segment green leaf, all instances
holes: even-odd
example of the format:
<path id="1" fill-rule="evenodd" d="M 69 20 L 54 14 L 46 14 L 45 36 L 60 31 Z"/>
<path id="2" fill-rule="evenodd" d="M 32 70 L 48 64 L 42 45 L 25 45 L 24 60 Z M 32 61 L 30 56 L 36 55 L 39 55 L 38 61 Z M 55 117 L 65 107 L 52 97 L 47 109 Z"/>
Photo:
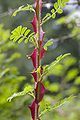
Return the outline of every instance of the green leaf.
<path id="1" fill-rule="evenodd" d="M 50 112 L 60 107 L 66 103 L 72 101 L 70 100 L 74 100 L 72 99 L 76 97 L 72 95 L 72 96 L 69 97 L 62 100 L 61 100 L 54 105 L 55 106 L 49 105 L 43 110 L 39 116 L 40 117 L 41 117 L 47 113 L 48 112 Z"/>
<path id="2" fill-rule="evenodd" d="M 14 98 L 26 95 L 27 94 L 33 97 L 34 97 L 33 90 L 32 86 L 28 85 L 29 86 L 26 86 L 22 92 L 15 93 L 10 97 L 6 100 L 10 102 L 11 102 L 13 98 Z"/>
<path id="3" fill-rule="evenodd" d="M 67 2 L 69 2 L 69 0 L 62 0 L 60 7 L 63 7 L 61 8 L 65 7 Z"/>
<path id="4" fill-rule="evenodd" d="M 25 5 L 19 7 L 13 14 L 12 16 L 16 16 L 19 12 L 24 11 L 31 11 L 35 12 L 35 11 L 32 6 L 32 5 L 27 4 L 27 6 L 23 6 Z"/>
<path id="5" fill-rule="evenodd" d="M 53 93 L 53 92 L 57 92 L 61 89 L 58 88 L 60 88 L 60 84 L 58 83 L 51 83 L 53 84 L 49 84 L 47 88 L 49 91 Z"/>
<path id="6" fill-rule="evenodd" d="M 49 14 L 48 12 L 43 19 L 44 20 L 51 16 L 50 12 Z"/>
<path id="7" fill-rule="evenodd" d="M 55 65 L 59 63 L 62 59 L 70 55 L 70 53 L 66 53 L 68 54 L 60 55 L 60 56 L 56 58 L 57 59 L 50 64 L 51 65 L 46 65 L 44 68 L 44 73 L 48 74 L 52 72 L 54 68 Z"/>
<path id="8" fill-rule="evenodd" d="M 70 1 L 68 0 L 62 0 L 62 2 L 66 2 L 65 3 Z"/>
<path id="9" fill-rule="evenodd" d="M 69 70 L 67 73 L 65 78 L 63 78 L 67 81 L 70 81 L 77 77 L 77 76 L 79 72 L 80 71 L 76 68 Z"/>
<path id="10" fill-rule="evenodd" d="M 50 16 L 54 19 L 56 16 L 56 14 L 54 13 Z"/>
<path id="11" fill-rule="evenodd" d="M 58 5 L 61 5 L 61 0 L 57 0 Z"/>
<path id="12" fill-rule="evenodd" d="M 74 84 L 76 85 L 80 85 L 80 76 L 78 76 L 75 80 Z"/>
<path id="13" fill-rule="evenodd" d="M 48 42 L 44 45 L 44 49 L 47 50 L 47 48 L 53 44 L 53 42 L 54 41 L 51 40 L 47 41 Z"/>
<path id="14" fill-rule="evenodd" d="M 17 42 L 20 43 L 24 40 L 25 43 L 30 42 L 29 41 L 34 39 L 34 31 L 33 33 L 29 33 L 32 31 L 26 27 L 18 26 L 18 27 L 14 29 L 11 33 L 10 40 L 13 40 L 13 42 Z M 27 38 L 27 42 L 26 41 Z"/>
<path id="15" fill-rule="evenodd" d="M 46 13 L 46 15 L 42 20 L 42 24 L 43 24 L 52 18 L 54 19 L 56 17 L 56 13 L 60 13 L 59 14 L 63 13 L 63 10 L 60 8 L 63 8 L 69 0 L 57 0 L 57 2 L 55 2 L 53 6 L 55 7 L 51 10 L 51 13 L 53 14 L 48 13 L 48 16 Z"/>
<path id="16" fill-rule="evenodd" d="M 12 54 L 9 59 L 6 60 L 7 63 L 9 63 L 15 60 L 16 59 L 20 58 L 21 56 L 21 54 L 16 52 L 17 53 Z"/>
<path id="17" fill-rule="evenodd" d="M 63 12 L 63 10 L 59 8 L 57 9 L 57 13 L 62 14 Z"/>
<path id="18" fill-rule="evenodd" d="M 33 42 L 34 40 L 34 32 L 32 33 L 25 39 L 25 43 L 29 43 L 27 42 L 29 41 Z"/>
<path id="19" fill-rule="evenodd" d="M 53 9 L 52 8 L 51 13 L 54 13 L 56 11 Z"/>
<path id="20" fill-rule="evenodd" d="M 59 6 L 57 2 L 54 3 L 54 8 L 57 10 Z"/>
<path id="21" fill-rule="evenodd" d="M 2 78 L 8 71 L 9 73 L 9 70 L 11 69 L 7 68 L 0 73 L 0 78 Z"/>
<path id="22" fill-rule="evenodd" d="M 63 8 L 66 6 L 66 3 L 61 3 L 60 7 Z"/>

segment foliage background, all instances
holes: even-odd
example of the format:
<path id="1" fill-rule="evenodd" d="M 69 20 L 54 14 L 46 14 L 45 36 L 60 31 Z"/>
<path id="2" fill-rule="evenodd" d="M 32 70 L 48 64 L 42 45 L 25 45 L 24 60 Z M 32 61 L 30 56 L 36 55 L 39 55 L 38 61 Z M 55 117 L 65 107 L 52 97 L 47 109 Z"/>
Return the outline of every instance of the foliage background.
<path id="1" fill-rule="evenodd" d="M 68 57 L 55 66 L 53 72 L 48 75 L 45 79 L 44 83 L 47 89 L 46 94 L 42 103 L 41 104 L 41 109 L 44 109 L 49 103 L 55 104 L 55 102 L 65 97 L 72 95 L 76 95 L 76 98 L 70 102 L 59 108 L 47 114 L 42 117 L 43 120 L 47 119 L 54 120 L 78 120 L 80 119 L 79 114 L 80 116 L 80 94 L 79 96 L 80 90 L 80 4 L 76 3 L 76 0 L 70 0 L 70 2 L 64 9 L 64 10 L 63 14 L 59 15 L 57 14 L 56 18 L 55 20 L 51 20 L 43 25 L 43 28 L 46 33 L 45 37 L 45 41 L 52 39 L 54 43 L 53 46 L 49 47 L 48 51 L 43 61 L 42 62 L 43 65 L 51 63 L 55 58 L 61 54 L 67 53 L 71 53 L 71 56 Z M 7 98 L 15 92 L 22 91 L 27 84 L 33 84 L 33 82 L 32 78 L 30 74 L 33 68 L 32 67 L 31 61 L 26 59 L 26 54 L 32 53 L 31 52 L 33 48 L 33 47 L 28 44 L 29 45 L 27 45 L 23 43 L 19 45 L 18 44 L 14 44 L 13 42 L 9 40 L 10 35 L 10 31 L 12 30 L 19 25 L 27 26 L 27 27 L 32 29 L 31 26 L 30 22 L 33 18 L 33 14 L 28 12 L 24 12 L 19 13 L 16 17 L 12 17 L 11 15 L 13 11 L 14 10 L 18 8 L 19 6 L 29 4 L 33 4 L 33 0 L 13 0 L 15 1 L 9 0 L 0 0 L 0 119 L 3 120 L 29 120 L 30 118 L 30 114 L 28 108 L 27 108 L 30 103 L 31 99 L 29 96 L 18 97 L 18 98 L 13 100 L 11 103 L 7 102 Z M 46 4 L 43 8 L 43 12 L 42 17 L 48 12 L 49 12 L 51 8 L 49 9 Z M 45 1 L 44 2 L 54 3 L 57 0 L 49 0 Z M 69 4 L 72 3 L 74 2 L 77 4 Z M 43 103 L 46 101 L 47 104 Z"/>

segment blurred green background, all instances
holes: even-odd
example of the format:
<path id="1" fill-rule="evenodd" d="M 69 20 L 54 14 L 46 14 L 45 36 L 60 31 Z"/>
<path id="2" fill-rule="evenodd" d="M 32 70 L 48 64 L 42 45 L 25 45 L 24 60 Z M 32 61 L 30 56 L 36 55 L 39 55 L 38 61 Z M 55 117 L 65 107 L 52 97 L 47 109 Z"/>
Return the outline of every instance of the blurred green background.
<path id="1" fill-rule="evenodd" d="M 67 4 L 62 15 L 58 15 L 58 13 L 55 20 L 50 20 L 43 25 L 43 28 L 46 33 L 45 35 L 44 42 L 48 40 L 52 39 L 54 43 L 53 46 L 49 47 L 48 51 L 45 56 L 42 62 L 42 66 L 51 63 L 58 56 L 65 53 L 71 53 L 71 56 L 67 57 L 54 67 L 54 69 L 52 73 L 45 77 L 44 83 L 47 90 L 43 101 L 41 104 L 41 109 L 44 109 L 46 105 L 45 102 L 48 104 L 52 103 L 53 105 L 57 101 L 63 98 L 67 97 L 71 95 L 75 95 L 76 97 L 75 99 L 59 108 L 47 114 L 42 117 L 42 120 L 80 120 L 80 94 L 79 96 L 80 90 L 80 1 L 78 0 L 70 0 L 69 4 Z M 16 44 L 9 40 L 11 30 L 12 30 L 19 25 L 27 26 L 28 28 L 32 29 L 30 23 L 33 17 L 33 13 L 25 12 L 20 12 L 16 17 L 12 17 L 12 12 L 20 6 L 23 5 L 29 4 L 33 4 L 34 0 L 0 0 L 0 120 L 30 120 L 30 113 L 28 107 L 32 100 L 28 95 L 14 99 L 11 103 L 7 102 L 7 98 L 16 92 L 22 91 L 27 84 L 33 84 L 33 80 L 30 74 L 30 73 L 33 69 L 33 67 L 31 61 L 26 59 L 26 54 L 30 54 L 33 50 L 33 46 L 22 43 L 20 45 L 16 43 Z M 44 0 L 44 5 L 43 9 L 42 18 L 46 13 L 50 11 L 51 7 L 49 6 L 51 2 L 52 4 L 57 0 Z"/>

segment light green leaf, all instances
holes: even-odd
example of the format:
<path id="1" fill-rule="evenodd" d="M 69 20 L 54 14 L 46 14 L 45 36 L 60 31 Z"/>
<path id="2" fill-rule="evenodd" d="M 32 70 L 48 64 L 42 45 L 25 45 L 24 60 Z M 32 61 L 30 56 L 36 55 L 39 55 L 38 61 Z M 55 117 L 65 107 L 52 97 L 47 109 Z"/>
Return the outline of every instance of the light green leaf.
<path id="1" fill-rule="evenodd" d="M 56 58 L 57 59 L 50 64 L 51 65 L 46 65 L 44 68 L 44 73 L 47 74 L 51 73 L 53 70 L 55 65 L 59 63 L 62 59 L 70 55 L 70 53 L 66 53 L 68 54 L 60 55 L 60 56 Z"/>
<path id="2" fill-rule="evenodd" d="M 35 12 L 35 10 L 34 10 L 32 5 L 27 4 L 27 6 L 23 6 L 25 5 L 19 7 L 13 14 L 12 16 L 16 16 L 17 14 L 18 13 L 22 11 L 31 11 Z"/>
<path id="3" fill-rule="evenodd" d="M 13 54 L 12 54 L 9 59 L 6 60 L 7 63 L 9 63 L 15 60 L 16 59 L 20 58 L 21 56 L 21 54 L 17 52 Z"/>
<path id="4" fill-rule="evenodd" d="M 56 14 L 54 13 L 51 15 L 53 19 L 56 17 Z"/>
<path id="5" fill-rule="evenodd" d="M 4 69 L 0 74 L 0 78 L 1 78 L 8 72 L 9 72 L 10 69 L 8 68 Z"/>
<path id="6" fill-rule="evenodd" d="M 61 8 L 65 7 L 67 2 L 69 2 L 69 0 L 62 0 L 60 7 L 63 7 Z"/>
<path id="7" fill-rule="evenodd" d="M 13 98 L 14 98 L 26 95 L 27 94 L 33 97 L 34 97 L 33 88 L 33 87 L 29 85 L 27 86 L 26 86 L 22 92 L 14 93 L 12 96 L 7 99 L 7 101 L 11 102 Z"/>
<path id="8" fill-rule="evenodd" d="M 58 10 L 57 8 L 57 13 L 62 14 L 63 12 L 63 10 L 59 8 Z"/>
<path id="9" fill-rule="evenodd" d="M 70 1 L 68 0 L 62 0 L 62 2 L 66 2 L 65 3 Z"/>
<path id="10" fill-rule="evenodd" d="M 76 68 L 69 70 L 67 73 L 65 78 L 63 78 L 67 81 L 70 81 L 77 77 L 77 76 L 79 72 L 80 71 Z"/>
<path id="11" fill-rule="evenodd" d="M 51 14 L 49 13 L 48 12 L 42 20 L 42 24 L 49 20 L 51 18 Z"/>
<path id="12" fill-rule="evenodd" d="M 28 41 L 32 42 L 29 40 L 33 40 L 34 38 L 34 31 L 33 33 L 29 33 L 32 31 L 26 27 L 18 26 L 18 27 L 14 29 L 11 33 L 10 40 L 13 40 L 13 42 L 17 42 L 20 43 L 24 41 L 25 43 L 30 42 Z M 27 38 L 27 42 L 26 41 Z"/>
<path id="13" fill-rule="evenodd" d="M 29 41 L 33 42 L 34 40 L 34 32 L 32 33 L 25 39 L 25 43 L 29 43 L 27 42 Z"/>
<path id="14" fill-rule="evenodd" d="M 58 5 L 61 5 L 61 0 L 57 0 Z"/>
<path id="15" fill-rule="evenodd" d="M 75 80 L 74 84 L 76 85 L 80 85 L 80 76 L 78 76 Z"/>
<path id="16" fill-rule="evenodd" d="M 53 9 L 52 8 L 51 13 L 54 13 L 56 11 Z"/>
<path id="17" fill-rule="evenodd" d="M 54 3 L 54 8 L 57 10 L 59 6 L 57 2 Z"/>
<path id="18" fill-rule="evenodd" d="M 47 48 L 53 44 L 53 42 L 54 41 L 51 40 L 47 41 L 48 42 L 44 45 L 44 49 L 47 50 Z"/>
<path id="19" fill-rule="evenodd" d="M 39 116 L 40 117 L 41 117 L 47 113 L 48 112 L 50 112 L 60 107 L 66 103 L 72 101 L 70 100 L 74 100 L 72 99 L 76 97 L 72 95 L 72 96 L 69 97 L 62 100 L 58 102 L 53 106 L 52 105 L 48 105 L 41 113 Z"/>
<path id="20" fill-rule="evenodd" d="M 66 4 L 69 0 L 56 0 L 58 1 L 54 3 L 53 7 L 54 7 L 51 11 L 52 14 L 48 13 L 48 15 L 46 14 L 44 18 L 42 20 L 42 24 L 43 24 L 52 18 L 54 19 L 56 17 L 56 13 L 60 13 L 59 14 L 63 13 L 63 10 L 62 9 Z"/>

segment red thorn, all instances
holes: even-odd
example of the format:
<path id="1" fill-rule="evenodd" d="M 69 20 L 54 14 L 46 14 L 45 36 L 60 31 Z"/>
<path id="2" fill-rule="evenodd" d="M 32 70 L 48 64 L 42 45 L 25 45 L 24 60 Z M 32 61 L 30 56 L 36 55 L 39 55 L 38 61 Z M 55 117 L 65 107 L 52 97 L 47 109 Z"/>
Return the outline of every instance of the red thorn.
<path id="1" fill-rule="evenodd" d="M 33 65 L 36 70 L 37 66 L 37 49 L 36 47 L 30 56 L 32 60 Z M 46 51 L 44 48 L 41 48 L 40 53 L 40 59 L 42 59 L 43 58 Z"/>
<path id="2" fill-rule="evenodd" d="M 37 81 L 37 72 L 35 71 L 30 73 L 32 74 L 32 75 L 36 83 Z"/>
<path id="3" fill-rule="evenodd" d="M 38 103 L 43 99 L 45 92 L 45 88 L 41 81 L 40 80 L 37 84 L 35 91 L 36 93 L 36 102 Z"/>
<path id="4" fill-rule="evenodd" d="M 35 33 L 37 33 L 37 19 L 36 14 L 35 14 L 33 19 L 31 23 L 33 27 Z"/>
<path id="5" fill-rule="evenodd" d="M 29 104 L 29 108 L 31 112 L 32 119 L 35 120 L 35 104 L 37 104 L 37 111 L 39 109 L 39 105 L 35 102 L 35 99 L 30 106 Z"/>

